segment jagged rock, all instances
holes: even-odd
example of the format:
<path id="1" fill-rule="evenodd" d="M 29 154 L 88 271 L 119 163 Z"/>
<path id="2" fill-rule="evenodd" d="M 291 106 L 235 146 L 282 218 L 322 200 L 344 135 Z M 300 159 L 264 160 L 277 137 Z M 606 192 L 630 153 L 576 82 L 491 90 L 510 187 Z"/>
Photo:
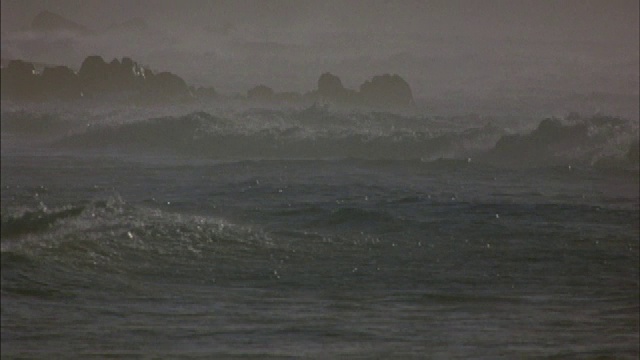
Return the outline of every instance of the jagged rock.
<path id="1" fill-rule="evenodd" d="M 357 93 L 354 91 L 344 87 L 339 77 L 329 73 L 323 73 L 318 80 L 318 85 L 316 90 L 309 93 L 305 94 L 305 98 L 312 101 L 317 101 L 347 105 L 355 105 L 357 101 Z"/>
<path id="2" fill-rule="evenodd" d="M 35 66 L 31 63 L 20 60 L 13 60 L 9 62 L 6 70 L 8 71 L 7 74 L 9 76 L 13 75 L 21 77 L 25 77 L 36 76 Z"/>
<path id="3" fill-rule="evenodd" d="M 323 73 L 318 80 L 317 91 L 318 95 L 322 98 L 326 100 L 344 100 L 347 92 L 342 83 L 340 78 L 330 73 Z"/>
<path id="4" fill-rule="evenodd" d="M 95 56 L 89 56 L 84 60 L 78 73 L 79 78 L 84 95 L 91 97 L 111 90 L 112 86 L 111 83 L 110 70 L 109 65 L 105 62 L 101 56 L 93 55 Z"/>
<path id="5" fill-rule="evenodd" d="M 359 97 L 364 105 L 373 107 L 392 108 L 408 108 L 414 106 L 414 101 L 411 89 L 408 83 L 398 75 L 393 75 L 386 74 L 378 76 L 374 76 L 372 80 L 368 80 L 360 86 Z"/>
<path id="6" fill-rule="evenodd" d="M 10 98 L 18 100 L 35 100 L 45 98 L 57 98 L 72 99 L 78 97 L 105 97 L 112 100 L 132 100 L 179 99 L 191 94 L 189 88 L 184 80 L 178 76 L 169 72 L 162 72 L 157 74 L 145 69 L 129 58 L 115 59 L 107 64 L 101 56 L 94 55 L 86 57 L 77 74 L 67 67 L 62 66 L 45 68 L 42 75 L 38 75 L 33 64 L 18 60 L 11 61 L 6 68 L 2 68 L 2 98 Z M 215 91 L 211 88 L 208 92 L 215 95 Z"/>
<path id="7" fill-rule="evenodd" d="M 155 74 L 149 71 L 146 77 L 146 86 L 147 94 L 153 97 L 168 98 L 175 98 L 189 94 L 189 87 L 183 79 L 173 73 L 167 72 L 163 72 Z"/>
<path id="8" fill-rule="evenodd" d="M 111 63 L 111 71 L 113 78 L 112 80 L 114 88 L 118 91 L 124 91 L 129 92 L 134 91 L 138 91 L 142 88 L 142 84 L 144 81 L 144 76 L 145 72 L 144 69 L 131 59 L 125 56 L 120 63 L 116 58 Z"/>
<path id="9" fill-rule="evenodd" d="M 83 62 L 78 74 L 84 95 L 89 97 L 111 93 L 127 93 L 143 91 L 146 86 L 152 88 L 156 85 L 150 84 L 145 84 L 147 71 L 131 59 L 126 57 L 121 61 L 114 59 L 108 64 L 99 56 L 89 56 Z"/>
<path id="10" fill-rule="evenodd" d="M 309 100 L 318 101 L 322 101 L 346 105 L 364 106 L 376 108 L 391 109 L 406 109 L 414 106 L 414 101 L 412 92 L 407 82 L 397 75 L 391 75 L 387 74 L 379 76 L 375 76 L 372 80 L 368 80 L 360 86 L 359 92 L 347 89 L 343 85 L 340 78 L 330 73 L 324 73 L 319 77 L 317 90 L 306 95 Z"/>
<path id="11" fill-rule="evenodd" d="M 24 100 L 31 100 L 36 99 L 41 96 L 42 90 L 39 83 L 39 78 L 36 73 L 34 65 L 30 63 L 20 60 L 11 60 L 7 67 L 3 69 L 0 76 L 1 82 L 1 91 L 2 98 L 12 98 Z"/>
<path id="12" fill-rule="evenodd" d="M 41 82 L 45 97 L 46 96 L 67 99 L 73 99 L 81 97 L 81 90 L 79 78 L 71 69 L 65 66 L 57 66 L 55 67 L 46 67 L 43 72 L 41 78 Z"/>
<path id="13" fill-rule="evenodd" d="M 145 69 L 136 62 L 134 62 L 131 58 L 127 57 L 123 57 L 121 63 L 121 70 L 123 75 L 132 75 L 139 80 L 144 79 L 145 75 Z"/>

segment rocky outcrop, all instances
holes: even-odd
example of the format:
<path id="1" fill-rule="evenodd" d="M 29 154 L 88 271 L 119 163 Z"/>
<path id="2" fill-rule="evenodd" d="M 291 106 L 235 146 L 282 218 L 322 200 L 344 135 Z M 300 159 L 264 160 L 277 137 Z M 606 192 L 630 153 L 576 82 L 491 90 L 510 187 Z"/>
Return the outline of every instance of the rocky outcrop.
<path id="1" fill-rule="evenodd" d="M 185 81 L 178 76 L 169 72 L 162 72 L 157 74 L 139 65 L 131 59 L 126 57 L 121 60 L 115 59 L 108 63 L 100 56 L 89 56 L 83 62 L 77 74 L 69 68 L 63 66 L 45 67 L 41 75 L 37 73 L 33 64 L 18 60 L 11 61 L 6 68 L 2 68 L 2 98 L 22 100 L 68 99 L 91 98 L 100 98 L 147 101 L 181 99 L 191 96 L 191 92 Z"/>
<path id="2" fill-rule="evenodd" d="M 415 105 L 411 89 L 407 82 L 398 75 L 391 75 L 387 74 L 374 77 L 370 80 L 365 81 L 360 87 L 358 91 L 351 90 L 344 87 L 339 77 L 329 73 L 324 73 L 319 77 L 317 89 L 306 96 L 311 100 L 337 104 L 356 106 L 361 106 L 380 109 L 391 109 L 395 110 L 412 108 Z"/>
<path id="3" fill-rule="evenodd" d="M 195 98 L 206 100 L 219 97 L 214 88 L 190 88 L 181 77 L 170 72 L 155 73 L 127 57 L 107 63 L 100 55 L 87 56 L 76 73 L 65 66 L 46 67 L 40 75 L 33 64 L 18 60 L 11 61 L 6 68 L 2 68 L 2 98 L 23 100 L 68 99 L 104 99 L 122 101 L 144 102 L 163 101 L 180 101 Z M 309 103 L 316 102 L 346 106 L 365 107 L 384 110 L 407 110 L 415 106 L 411 89 L 408 83 L 398 75 L 380 75 L 364 82 L 357 91 L 345 88 L 339 77 L 330 73 L 323 73 L 318 80 L 316 89 L 303 95 L 295 92 L 278 93 L 268 86 L 260 85 L 248 90 L 246 96 L 238 95 L 238 99 L 263 102 L 290 103 Z"/>
<path id="4" fill-rule="evenodd" d="M 29 100 L 37 99 L 40 95 L 41 91 L 39 84 L 39 78 L 36 73 L 34 65 L 30 63 L 19 60 L 13 60 L 8 63 L 7 67 L 2 69 L 0 76 L 1 86 L 0 93 L 3 98 L 15 98 Z"/>
<path id="5" fill-rule="evenodd" d="M 58 66 L 54 67 L 46 67 L 43 72 L 40 79 L 43 97 L 51 97 L 63 99 L 74 99 L 80 97 L 82 93 L 80 82 L 78 77 L 73 70 L 64 66 Z"/>
<path id="6" fill-rule="evenodd" d="M 323 73 L 319 78 L 317 84 L 317 92 L 318 96 L 325 100 L 336 101 L 343 101 L 345 98 L 347 93 L 347 89 L 345 89 L 340 78 L 330 73 Z"/>
<path id="7" fill-rule="evenodd" d="M 152 73 L 138 64 L 128 57 L 124 57 L 121 61 L 114 59 L 109 63 L 105 62 L 101 56 L 89 56 L 84 60 L 78 73 L 82 87 L 84 96 L 92 97 L 106 94 L 121 93 L 136 93 L 143 92 L 145 87 L 153 88 L 155 84 L 145 84 Z"/>
<path id="8" fill-rule="evenodd" d="M 374 76 L 372 80 L 368 80 L 360 86 L 359 97 L 361 101 L 365 106 L 385 108 L 408 108 L 415 105 L 411 89 L 408 83 L 398 75 L 393 75 L 385 74 L 380 76 Z"/>
<path id="9" fill-rule="evenodd" d="M 183 79 L 173 73 L 167 72 L 162 72 L 155 74 L 149 71 L 145 77 L 145 92 L 153 98 L 165 100 L 177 99 L 189 95 L 189 87 Z"/>
<path id="10" fill-rule="evenodd" d="M 89 56 L 84 60 L 78 73 L 79 78 L 82 85 L 83 94 L 90 97 L 109 91 L 112 87 L 111 70 L 110 66 L 105 62 L 101 56 Z"/>

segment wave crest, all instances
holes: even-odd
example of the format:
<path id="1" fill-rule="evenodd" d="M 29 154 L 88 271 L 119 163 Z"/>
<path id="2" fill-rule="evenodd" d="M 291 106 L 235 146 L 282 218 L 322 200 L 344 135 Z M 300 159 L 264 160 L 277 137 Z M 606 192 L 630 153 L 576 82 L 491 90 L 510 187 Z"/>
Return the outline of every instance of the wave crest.
<path id="1" fill-rule="evenodd" d="M 508 131 L 499 126 L 477 123 L 487 120 L 478 117 L 462 122 L 457 119 L 432 118 L 381 113 L 342 113 L 319 109 L 307 109 L 299 111 L 253 109 L 246 112 L 215 115 L 202 111 L 181 115 L 146 118 L 142 120 L 132 120 L 126 112 L 109 118 L 106 114 L 99 120 L 73 129 L 55 142 L 55 146 L 74 150 L 116 150 L 132 154 L 157 155 L 173 155 L 225 160 L 270 159 L 332 159 L 403 160 L 472 159 L 493 165 L 538 167 L 543 166 L 574 165 L 633 168 L 638 166 L 638 124 L 621 118 L 603 116 L 583 117 L 573 114 L 563 119 L 551 118 L 543 120 L 529 133 Z M 39 128 L 55 127 L 59 124 L 72 124 L 56 116 L 16 114 L 3 119 L 3 131 L 30 131 Z M 30 126 L 18 123 L 34 121 Z"/>
<path id="2" fill-rule="evenodd" d="M 537 128 L 527 134 L 520 134 L 506 135 L 500 138 L 494 147 L 484 156 L 484 160 L 496 164 L 512 166 L 551 166 L 576 164 L 585 165 L 602 165 L 608 163 L 623 166 L 637 166 L 637 158 L 638 136 L 638 128 L 628 121 L 618 118 L 602 116 L 597 116 L 590 118 L 571 118 L 562 120 L 553 118 L 541 121 Z"/>
<path id="3" fill-rule="evenodd" d="M 378 114 L 360 115 L 317 114 L 305 117 L 303 112 L 287 113 L 272 111 L 268 113 L 248 114 L 248 121 L 232 121 L 201 112 L 178 117 L 155 118 L 133 123 L 95 127 L 63 139 L 59 144 L 66 147 L 81 148 L 110 148 L 143 151 L 156 151 L 223 159 L 272 158 L 303 159 L 352 158 L 375 159 L 430 159 L 442 157 L 465 157 L 493 144 L 503 132 L 496 127 L 488 126 L 449 133 L 437 133 L 411 119 L 382 116 Z"/>

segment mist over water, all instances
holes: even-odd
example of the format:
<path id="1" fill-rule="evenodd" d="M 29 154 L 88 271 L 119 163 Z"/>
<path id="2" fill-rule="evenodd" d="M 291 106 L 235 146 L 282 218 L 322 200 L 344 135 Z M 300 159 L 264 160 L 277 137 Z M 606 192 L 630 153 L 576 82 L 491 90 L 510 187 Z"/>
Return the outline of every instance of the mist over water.
<path id="1" fill-rule="evenodd" d="M 476 112 L 482 114 L 527 114 L 563 116 L 572 111 L 590 114 L 595 112 L 637 118 L 638 110 L 638 5 L 633 1 L 594 2 L 568 1 L 556 3 L 494 1 L 489 3 L 403 1 L 399 2 L 311 2 L 193 1 L 163 1 L 127 3 L 119 2 L 84 1 L 80 6 L 74 2 L 58 1 L 54 3 L 6 1 L 2 5 L 2 59 L 15 58 L 77 67 L 88 54 L 98 54 L 108 59 L 129 56 L 155 69 L 167 69 L 183 77 L 190 84 L 216 87 L 221 93 L 244 93 L 253 86 L 264 84 L 282 92 L 291 91 L 305 92 L 313 88 L 319 75 L 327 71 L 339 75 L 347 87 L 354 88 L 374 74 L 397 73 L 409 81 L 422 109 L 441 114 Z M 84 33 L 35 31 L 29 27 L 32 18 L 42 10 L 53 11 L 85 27 Z"/>
<path id="2" fill-rule="evenodd" d="M 509 358 L 551 357 L 636 359 L 639 355 L 640 171 L 638 101 L 638 4 L 634 2 L 430 2 L 144 1 L 111 1 L 2 1 L 2 65 L 17 58 L 35 63 L 36 72 L 49 63 L 78 67 L 88 55 L 134 59 L 157 72 L 172 71 L 193 86 L 215 86 L 215 96 L 169 96 L 144 98 L 145 77 L 125 94 L 83 95 L 64 100 L 42 97 L 19 99 L 3 97 L 1 112 L 1 353 L 8 358 L 88 357 L 229 358 Z M 401 110 L 382 107 L 392 87 L 377 98 L 358 87 L 374 75 L 399 73 L 409 85 L 415 104 Z M 252 98 L 246 91 L 263 83 L 278 92 L 300 91 L 298 101 L 279 101 L 277 96 Z M 31 23 L 45 9 L 52 20 Z M 319 76 L 329 72 L 329 87 L 321 88 Z M 46 28 L 63 22 L 65 31 Z"/>

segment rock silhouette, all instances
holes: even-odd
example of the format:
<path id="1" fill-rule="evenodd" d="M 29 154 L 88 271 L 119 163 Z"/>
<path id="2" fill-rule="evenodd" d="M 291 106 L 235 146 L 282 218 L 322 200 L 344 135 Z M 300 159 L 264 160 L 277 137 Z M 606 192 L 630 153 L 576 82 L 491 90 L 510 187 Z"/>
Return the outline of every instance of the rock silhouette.
<path id="1" fill-rule="evenodd" d="M 339 77 L 330 73 L 323 73 L 318 80 L 317 89 L 307 94 L 307 98 L 313 101 L 318 101 L 342 105 L 361 106 L 380 109 L 407 109 L 411 108 L 415 105 L 411 89 L 407 82 L 398 75 L 392 75 L 386 74 L 378 76 L 374 76 L 371 80 L 367 80 L 360 87 L 358 92 L 344 87 Z"/>
<path id="2" fill-rule="evenodd" d="M 167 72 L 163 72 L 155 74 L 149 71 L 145 77 L 145 92 L 155 98 L 172 99 L 183 96 L 186 96 L 189 92 L 189 87 L 183 79 L 173 73 Z"/>
<path id="3" fill-rule="evenodd" d="M 386 74 L 379 76 L 374 76 L 372 80 L 365 81 L 360 87 L 359 97 L 364 105 L 373 107 L 394 108 L 407 108 L 414 105 L 414 101 L 411 89 L 407 82 L 398 75 L 393 75 Z"/>
<path id="4" fill-rule="evenodd" d="M 84 60 L 78 73 L 79 78 L 82 85 L 83 94 L 86 96 L 93 96 L 110 90 L 112 86 L 111 74 L 112 70 L 109 65 L 105 62 L 101 56 L 89 56 Z"/>
<path id="5" fill-rule="evenodd" d="M 40 95 L 39 79 L 37 75 L 33 64 L 19 60 L 11 60 L 6 68 L 2 69 L 0 77 L 1 83 L 1 92 L 2 98 L 35 99 Z"/>
<path id="6" fill-rule="evenodd" d="M 191 92 L 185 81 L 178 76 L 169 72 L 162 72 L 155 74 L 150 70 L 146 69 L 127 57 L 121 60 L 115 59 L 108 63 L 100 56 L 88 56 L 83 62 L 77 74 L 66 66 L 45 67 L 41 74 L 37 73 L 33 64 L 19 60 L 12 60 L 7 67 L 2 69 L 2 99 L 29 100 L 99 98 L 150 101 L 173 99 L 182 99 L 190 96 Z"/>
<path id="7" fill-rule="evenodd" d="M 65 66 L 45 67 L 41 74 L 37 72 L 33 64 L 19 60 L 10 61 L 6 68 L 2 68 L 2 99 L 37 101 L 51 99 L 100 99 L 141 102 L 168 101 L 179 101 L 196 98 L 203 99 L 219 98 L 219 94 L 211 87 L 192 88 L 181 77 L 170 72 L 155 73 L 127 57 L 107 63 L 101 56 L 93 55 L 85 58 L 77 73 Z M 281 103 L 323 103 L 388 110 L 401 110 L 410 109 L 415 105 L 411 89 L 408 83 L 398 75 L 387 74 L 375 76 L 361 85 L 358 91 L 345 88 L 339 77 L 327 72 L 319 77 L 316 89 L 303 95 L 295 92 L 277 92 L 265 85 L 259 85 L 247 91 L 246 95 L 237 98 L 253 101 Z"/>
<path id="8" fill-rule="evenodd" d="M 64 99 L 71 99 L 78 98 L 82 92 L 78 76 L 70 68 L 63 66 L 58 66 L 54 67 L 46 67 L 43 72 L 41 78 L 41 89 L 43 97 L 52 97 Z"/>
<path id="9" fill-rule="evenodd" d="M 324 73 L 318 78 L 317 89 L 317 94 L 320 98 L 320 100 L 338 102 L 348 102 L 348 96 L 349 91 L 344 87 L 340 78 L 330 73 Z"/>

